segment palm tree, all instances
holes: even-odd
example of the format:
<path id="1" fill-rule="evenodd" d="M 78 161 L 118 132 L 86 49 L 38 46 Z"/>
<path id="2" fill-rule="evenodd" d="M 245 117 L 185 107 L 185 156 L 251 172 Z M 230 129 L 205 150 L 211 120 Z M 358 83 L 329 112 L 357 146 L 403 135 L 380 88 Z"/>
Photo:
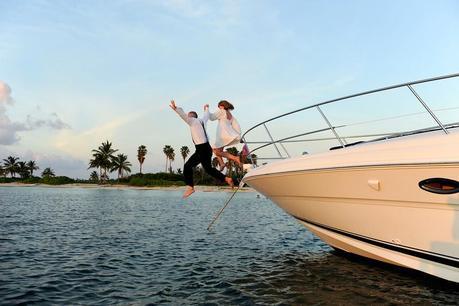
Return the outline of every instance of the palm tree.
<path id="1" fill-rule="evenodd" d="M 10 156 L 5 159 L 3 159 L 4 163 L 4 170 L 12 176 L 10 177 L 15 177 L 16 172 L 17 174 L 17 167 L 18 169 L 17 161 L 20 159 L 17 157 Z"/>
<path id="2" fill-rule="evenodd" d="M 147 153 L 147 150 L 145 145 L 142 145 L 138 147 L 137 156 L 138 160 L 140 164 L 140 174 L 142 174 L 142 167 L 144 160 L 145 162 L 145 157 Z"/>
<path id="3" fill-rule="evenodd" d="M 41 175 L 43 178 L 47 178 L 54 177 L 55 175 L 54 171 L 50 168 L 48 167 L 44 169 Z"/>
<path id="4" fill-rule="evenodd" d="M 101 178 L 102 174 L 102 166 L 101 168 L 102 162 L 102 156 L 100 155 L 95 155 L 94 158 L 89 161 L 89 164 L 88 169 L 94 168 L 99 169 L 99 173 L 98 177 L 100 176 Z"/>
<path id="5" fill-rule="evenodd" d="M 117 156 L 112 159 L 112 166 L 110 170 L 110 172 L 117 171 L 118 173 L 118 179 L 122 178 L 124 176 L 124 172 L 129 173 L 131 172 L 131 168 L 129 168 L 133 165 L 127 160 L 127 155 L 123 154 L 118 154 Z"/>
<path id="6" fill-rule="evenodd" d="M 97 171 L 92 171 L 90 175 L 90 176 L 89 180 L 95 182 L 96 182 L 100 179 L 99 178 Z"/>
<path id="7" fill-rule="evenodd" d="M 189 155 L 190 151 L 188 147 L 186 146 L 182 146 L 180 149 L 184 164 L 185 164 L 186 157 Z"/>
<path id="8" fill-rule="evenodd" d="M 171 149 L 173 150 L 171 146 L 169 145 L 165 145 L 163 149 L 163 153 L 165 154 L 166 158 L 166 163 L 165 172 L 167 172 L 168 166 L 169 157 Z"/>
<path id="9" fill-rule="evenodd" d="M 17 164 L 17 172 L 20 176 L 20 177 L 24 179 L 24 178 L 28 178 L 30 175 L 29 169 L 26 163 L 27 162 L 19 161 Z"/>
<path id="10" fill-rule="evenodd" d="M 31 160 L 32 161 L 27 162 L 27 164 L 26 164 L 30 172 L 30 174 L 33 178 L 33 171 L 35 170 L 39 170 L 39 168 L 36 164 L 36 162 Z"/>
<path id="11" fill-rule="evenodd" d="M 168 157 L 170 162 L 169 169 L 170 173 L 173 173 L 172 168 L 172 163 L 175 159 L 175 153 L 173 148 L 171 147 L 168 153 Z"/>
<path id="12" fill-rule="evenodd" d="M 112 148 L 112 143 L 107 140 L 106 142 L 101 144 L 97 149 L 92 150 L 93 154 L 93 159 L 90 160 L 89 167 L 88 169 L 93 168 L 99 168 L 101 181 L 108 178 L 107 171 L 111 168 L 112 160 L 115 156 L 113 154 L 119 150 Z"/>
<path id="13" fill-rule="evenodd" d="M 6 177 L 6 171 L 0 163 L 0 176 Z"/>

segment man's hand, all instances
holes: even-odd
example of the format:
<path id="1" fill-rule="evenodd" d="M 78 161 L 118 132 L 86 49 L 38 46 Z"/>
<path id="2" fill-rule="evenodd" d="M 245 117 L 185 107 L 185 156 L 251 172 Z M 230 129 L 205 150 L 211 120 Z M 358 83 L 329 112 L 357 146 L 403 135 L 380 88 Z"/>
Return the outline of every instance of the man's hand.
<path id="1" fill-rule="evenodd" d="M 174 100 L 171 100 L 170 105 L 171 108 L 175 111 L 177 107 Z"/>

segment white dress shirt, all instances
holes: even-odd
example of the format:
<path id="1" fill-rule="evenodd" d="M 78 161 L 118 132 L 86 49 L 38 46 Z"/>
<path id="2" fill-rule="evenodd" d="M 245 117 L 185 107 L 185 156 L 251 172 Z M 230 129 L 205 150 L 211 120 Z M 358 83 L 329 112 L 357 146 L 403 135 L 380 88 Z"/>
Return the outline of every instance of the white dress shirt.
<path id="1" fill-rule="evenodd" d="M 205 130 L 205 127 L 208 120 L 208 116 L 209 115 L 205 114 L 202 119 L 198 118 L 188 117 L 188 115 L 184 112 L 182 108 L 178 107 L 175 110 L 180 117 L 190 126 L 190 128 L 192 139 L 195 145 L 203 144 L 209 141 Z"/>
<path id="2" fill-rule="evenodd" d="M 218 120 L 216 138 L 214 146 L 215 148 L 219 148 L 227 146 L 239 144 L 241 139 L 241 130 L 240 126 L 238 122 L 233 115 L 231 119 L 227 119 L 227 113 L 225 110 L 219 109 L 214 113 L 209 113 L 208 109 L 206 109 L 204 115 L 204 116 L 212 121 Z"/>

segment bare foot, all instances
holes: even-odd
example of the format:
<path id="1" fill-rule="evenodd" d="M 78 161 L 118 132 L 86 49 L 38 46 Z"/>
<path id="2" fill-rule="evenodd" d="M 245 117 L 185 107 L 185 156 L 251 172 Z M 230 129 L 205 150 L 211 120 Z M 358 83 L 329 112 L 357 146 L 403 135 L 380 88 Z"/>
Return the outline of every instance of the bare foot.
<path id="1" fill-rule="evenodd" d="M 182 197 L 183 199 L 187 198 L 192 194 L 196 191 L 195 190 L 193 187 L 189 186 L 188 185 Z"/>
<path id="2" fill-rule="evenodd" d="M 225 177 L 225 180 L 228 185 L 232 188 L 234 188 L 234 183 L 232 178 L 230 177 Z"/>

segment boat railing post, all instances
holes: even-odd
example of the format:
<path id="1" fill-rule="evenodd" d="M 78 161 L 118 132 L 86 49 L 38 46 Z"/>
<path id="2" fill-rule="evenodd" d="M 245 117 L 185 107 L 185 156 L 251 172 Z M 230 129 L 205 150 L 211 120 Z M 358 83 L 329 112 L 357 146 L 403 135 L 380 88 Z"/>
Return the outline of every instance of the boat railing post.
<path id="1" fill-rule="evenodd" d="M 344 149 L 345 145 L 345 140 L 340 138 L 335 129 L 331 124 L 319 106 L 316 106 L 317 110 L 319 111 L 323 118 L 326 122 L 330 129 L 332 131 L 336 138 Z"/>
<path id="2" fill-rule="evenodd" d="M 285 147 L 282 142 L 279 142 L 280 146 L 282 147 L 286 154 L 289 159 L 291 157 L 286 148 Z"/>
<path id="3" fill-rule="evenodd" d="M 289 159 L 291 157 L 289 153 L 282 142 L 280 140 L 279 144 L 283 149 Z"/>
<path id="4" fill-rule="evenodd" d="M 277 150 L 279 155 L 281 156 L 279 157 L 283 157 L 278 149 L 274 140 L 273 139 L 273 138 L 270 133 L 266 125 L 264 123 L 264 126 L 270 138 L 274 145 L 275 147 L 276 145 L 276 150 Z M 291 157 L 289 153 L 285 147 L 282 142 L 279 142 L 279 144 L 282 148 L 286 154 L 289 159 Z"/>
<path id="5" fill-rule="evenodd" d="M 436 116 L 433 112 L 428 106 L 425 102 L 414 89 L 411 85 L 408 84 L 407 86 L 413 94 L 428 112 L 431 116 L 436 122 L 442 130 L 443 130 L 445 134 L 448 134 L 448 132 L 444 126 L 441 122 Z"/>
<path id="6" fill-rule="evenodd" d="M 277 152 L 282 159 L 283 157 L 273 138 L 266 125 L 267 124 L 263 124 L 264 127 L 268 135 L 271 140 L 271 142 L 274 146 Z"/>

